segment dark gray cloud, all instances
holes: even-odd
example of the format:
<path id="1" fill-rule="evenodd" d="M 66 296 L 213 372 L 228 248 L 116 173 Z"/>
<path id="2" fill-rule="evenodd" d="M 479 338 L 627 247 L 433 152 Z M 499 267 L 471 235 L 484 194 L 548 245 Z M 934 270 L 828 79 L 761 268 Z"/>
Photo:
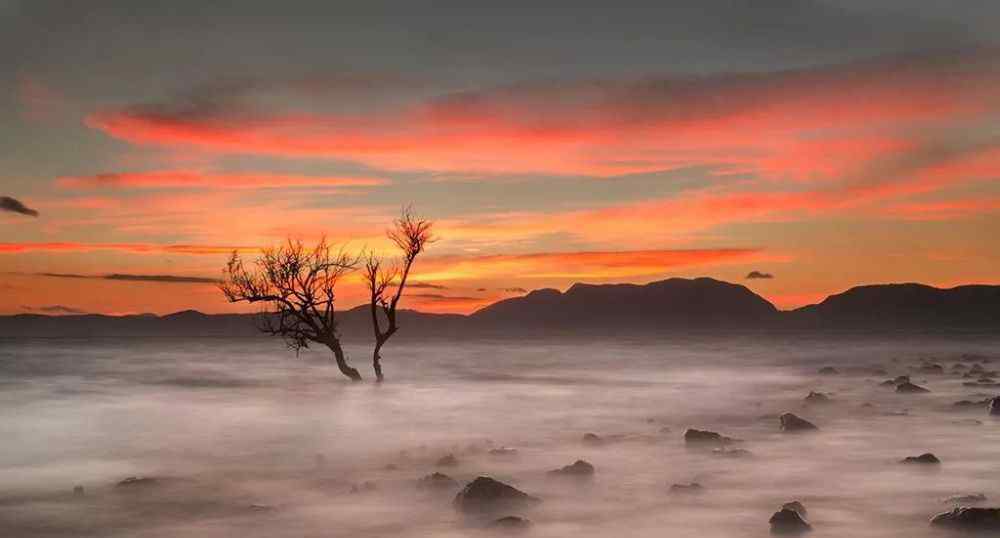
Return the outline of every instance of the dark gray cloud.
<path id="1" fill-rule="evenodd" d="M 411 288 L 432 289 L 443 290 L 449 288 L 446 286 L 437 284 L 420 282 L 411 282 L 406 285 Z"/>
<path id="2" fill-rule="evenodd" d="M 754 270 L 747 274 L 746 279 L 774 279 L 774 274 Z"/>
<path id="3" fill-rule="evenodd" d="M 86 314 L 86 311 L 75 308 L 57 304 L 57 305 L 32 306 L 22 305 L 22 309 L 31 312 L 37 312 L 47 314 Z"/>
<path id="4" fill-rule="evenodd" d="M 463 301 L 478 301 L 482 298 L 466 296 L 452 296 L 441 294 L 435 294 L 429 293 L 427 294 L 413 294 L 409 297 L 419 298 L 427 301 L 434 302 L 441 301 L 439 302 L 456 301 L 454 300 Z"/>
<path id="5" fill-rule="evenodd" d="M 105 275 L 88 275 L 68 273 L 37 273 L 41 276 L 61 278 L 98 279 L 105 280 L 128 281 L 172 283 L 219 283 L 218 279 L 203 277 L 182 276 L 174 275 L 145 275 L 123 274 L 116 273 Z"/>
<path id="6" fill-rule="evenodd" d="M 38 211 L 28 207 L 18 200 L 7 196 L 0 196 L 0 210 L 5 211 L 12 212 L 28 216 L 37 217 L 40 213 Z"/>
<path id="7" fill-rule="evenodd" d="M 527 293 L 527 290 L 525 288 L 517 287 L 511 287 L 507 288 L 504 288 L 501 290 L 507 293 Z"/>

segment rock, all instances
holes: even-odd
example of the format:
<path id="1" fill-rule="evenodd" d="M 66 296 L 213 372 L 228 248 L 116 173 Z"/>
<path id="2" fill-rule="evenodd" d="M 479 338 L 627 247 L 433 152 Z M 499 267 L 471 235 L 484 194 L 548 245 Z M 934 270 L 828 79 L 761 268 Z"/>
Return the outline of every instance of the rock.
<path id="1" fill-rule="evenodd" d="M 450 467 L 457 466 L 459 463 L 457 458 L 453 454 L 449 454 L 442 457 L 436 462 L 436 466 L 443 467 Z"/>
<path id="2" fill-rule="evenodd" d="M 798 432 L 809 431 L 819 429 L 814 424 L 791 413 L 784 413 L 779 417 L 781 430 L 785 432 Z"/>
<path id="3" fill-rule="evenodd" d="M 583 460 L 577 460 L 574 463 L 555 470 L 549 471 L 549 474 L 554 475 L 585 476 L 591 476 L 595 473 L 595 469 L 593 465 Z"/>
<path id="4" fill-rule="evenodd" d="M 703 491 L 704 487 L 700 484 L 696 482 L 686 484 L 676 483 L 671 485 L 669 489 L 670 493 L 679 494 L 688 494 L 699 493 Z"/>
<path id="5" fill-rule="evenodd" d="M 936 515 L 931 520 L 931 525 L 971 531 L 1000 531 L 1000 508 L 957 507 L 951 511 Z"/>
<path id="6" fill-rule="evenodd" d="M 979 374 L 984 372 L 985 368 L 980 364 L 973 364 L 975 365 L 971 366 L 968 372 L 971 374 Z"/>
<path id="7" fill-rule="evenodd" d="M 530 520 L 517 516 L 504 516 L 506 517 L 498 518 L 490 523 L 489 527 L 494 528 L 512 530 L 525 530 L 531 526 Z"/>
<path id="8" fill-rule="evenodd" d="M 465 513 L 489 512 L 498 510 L 523 507 L 537 504 L 541 500 L 504 483 L 485 476 L 480 476 L 465 486 L 456 496 L 453 503 L 456 508 Z"/>
<path id="9" fill-rule="evenodd" d="M 603 444 L 604 441 L 602 437 L 594 433 L 585 433 L 582 438 L 582 443 L 590 445 L 598 445 Z"/>
<path id="10" fill-rule="evenodd" d="M 117 483 L 115 487 L 117 488 L 144 489 L 157 485 L 160 483 L 159 479 L 150 477 L 139 477 L 131 476 Z"/>
<path id="11" fill-rule="evenodd" d="M 811 391 L 804 399 L 806 403 L 811 404 L 819 404 L 828 403 L 831 401 L 828 395 L 820 392 Z"/>
<path id="12" fill-rule="evenodd" d="M 919 372 L 927 374 L 943 374 L 944 370 L 943 366 L 939 364 L 926 364 L 919 367 L 918 370 Z"/>
<path id="13" fill-rule="evenodd" d="M 909 383 L 911 381 L 910 376 L 906 375 L 902 375 L 898 376 L 893 379 L 893 383 L 897 385 L 905 383 Z"/>
<path id="14" fill-rule="evenodd" d="M 955 371 L 959 371 L 968 369 L 968 366 L 964 364 L 960 363 L 955 363 L 952 367 L 951 369 Z"/>
<path id="15" fill-rule="evenodd" d="M 834 375 L 839 374 L 839 371 L 835 368 L 831 366 L 827 366 L 820 369 L 819 369 L 818 373 L 821 375 Z"/>
<path id="16" fill-rule="evenodd" d="M 785 508 L 783 508 L 772 515 L 769 521 L 772 534 L 797 534 L 807 532 L 812 528 L 797 511 Z"/>
<path id="17" fill-rule="evenodd" d="M 730 458 L 743 458 L 752 456 L 752 453 L 748 450 L 742 449 L 717 448 L 712 450 L 713 455 Z"/>
<path id="18" fill-rule="evenodd" d="M 891 380 L 886 380 L 880 383 L 879 385 L 885 387 L 893 387 L 897 386 L 895 381 L 890 379 Z"/>
<path id="19" fill-rule="evenodd" d="M 798 513 L 803 518 L 807 518 L 807 510 L 801 502 L 796 500 L 784 503 L 778 510 L 792 510 Z"/>
<path id="20" fill-rule="evenodd" d="M 930 390 L 918 385 L 909 382 L 905 382 L 897 385 L 896 390 L 897 393 L 907 393 L 911 394 L 920 393 L 929 393 Z"/>
<path id="21" fill-rule="evenodd" d="M 987 408 L 989 415 L 994 416 L 1000 416 L 1000 396 L 996 397 L 989 399 Z"/>
<path id="22" fill-rule="evenodd" d="M 700 430 L 689 428 L 684 435 L 685 444 L 694 445 L 720 445 L 729 444 L 735 441 L 734 439 L 727 437 L 715 432 L 704 430 Z"/>
<path id="23" fill-rule="evenodd" d="M 941 502 L 952 504 L 974 504 L 984 502 L 988 499 L 984 494 L 978 493 L 973 494 L 963 495 L 958 495 L 946 498 Z"/>
<path id="24" fill-rule="evenodd" d="M 979 408 L 984 407 L 989 405 L 991 399 L 987 398 L 987 399 L 977 401 L 969 400 L 961 400 L 953 403 L 953 407 L 964 408 L 976 407 Z"/>
<path id="25" fill-rule="evenodd" d="M 248 507 L 249 510 L 255 512 L 267 512 L 272 511 L 275 509 L 273 506 L 260 504 L 250 504 Z"/>
<path id="26" fill-rule="evenodd" d="M 900 463 L 909 464 L 941 464 L 940 460 L 932 453 L 925 453 L 918 456 L 912 456 L 904 458 Z"/>
<path id="27" fill-rule="evenodd" d="M 489 455 L 496 457 L 500 457 L 507 458 L 514 457 L 518 455 L 518 450 L 513 448 L 505 447 L 500 447 L 489 450 Z"/>
<path id="28" fill-rule="evenodd" d="M 451 489 L 458 486 L 458 482 L 448 475 L 439 472 L 435 472 L 420 478 L 417 482 L 417 487 L 421 489 L 432 490 Z"/>
<path id="29" fill-rule="evenodd" d="M 351 494 L 359 494 L 372 492 L 378 490 L 377 486 L 374 482 L 366 481 L 361 483 L 352 485 L 350 491 Z"/>

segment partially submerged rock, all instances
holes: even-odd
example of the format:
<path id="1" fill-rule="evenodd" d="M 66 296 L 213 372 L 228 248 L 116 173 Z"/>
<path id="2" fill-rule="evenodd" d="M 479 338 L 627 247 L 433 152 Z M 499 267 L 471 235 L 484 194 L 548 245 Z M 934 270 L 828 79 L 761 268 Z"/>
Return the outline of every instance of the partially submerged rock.
<path id="1" fill-rule="evenodd" d="M 704 430 L 700 430 L 689 428 L 684 435 L 685 444 L 694 445 L 722 445 L 734 443 L 734 439 L 724 436 L 716 432 Z"/>
<path id="2" fill-rule="evenodd" d="M 453 503 L 456 508 L 465 513 L 480 513 L 501 510 L 521 508 L 539 503 L 541 500 L 502 482 L 486 476 L 479 476 L 463 488 L 456 496 Z"/>
<path id="3" fill-rule="evenodd" d="M 970 531 L 1000 531 L 1000 508 L 957 507 L 951 511 L 936 515 L 931 520 L 931 525 Z"/>
<path id="4" fill-rule="evenodd" d="M 827 366 L 819 369 L 818 373 L 821 375 L 835 375 L 840 373 L 835 367 Z"/>
<path id="5" fill-rule="evenodd" d="M 944 374 L 944 369 L 942 365 L 934 363 L 921 365 L 918 369 L 921 373 L 930 374 Z"/>
<path id="6" fill-rule="evenodd" d="M 496 457 L 509 458 L 514 457 L 518 455 L 518 450 L 514 448 L 506 447 L 492 448 L 488 453 L 492 456 Z"/>
<path id="7" fill-rule="evenodd" d="M 525 530 L 531 526 L 531 521 L 525 518 L 517 516 L 506 516 L 493 520 L 489 526 L 490 528 L 510 530 Z"/>
<path id="8" fill-rule="evenodd" d="M 437 466 L 442 467 L 450 467 L 457 466 L 459 462 L 454 454 L 449 454 L 440 458 L 436 463 Z"/>
<path id="9" fill-rule="evenodd" d="M 791 413 L 784 413 L 779 417 L 781 430 L 788 433 L 797 432 L 812 431 L 819 429 L 814 424 L 806 420 Z"/>
<path id="10" fill-rule="evenodd" d="M 443 473 L 435 472 L 420 478 L 417 482 L 417 487 L 421 489 L 432 490 L 452 489 L 458 486 L 458 482 L 451 477 Z"/>
<path id="11" fill-rule="evenodd" d="M 750 457 L 753 455 L 749 450 L 737 448 L 729 448 L 724 447 L 720 448 L 712 449 L 712 454 L 716 456 L 731 458 L 745 458 Z"/>
<path id="12" fill-rule="evenodd" d="M 149 477 L 138 477 L 132 476 L 118 482 L 115 487 L 123 489 L 146 489 L 160 484 L 160 479 Z"/>
<path id="13" fill-rule="evenodd" d="M 594 433 L 588 433 L 583 434 L 582 441 L 584 444 L 593 445 L 599 445 L 604 443 L 604 439 L 600 436 Z"/>
<path id="14" fill-rule="evenodd" d="M 988 499 L 984 494 L 980 493 L 972 493 L 974 494 L 958 495 L 946 498 L 942 502 L 950 504 L 960 504 L 958 505 L 975 504 L 984 502 Z"/>
<path id="15" fill-rule="evenodd" d="M 807 518 L 807 511 L 804 505 L 800 501 L 796 500 L 782 504 L 779 510 L 792 510 L 798 513 L 803 518 Z"/>
<path id="16" fill-rule="evenodd" d="M 828 403 L 831 401 L 830 397 L 826 394 L 821 392 L 811 391 L 804 399 L 805 402 L 809 404 L 821 404 Z"/>
<path id="17" fill-rule="evenodd" d="M 912 383 L 908 381 L 897 385 L 896 390 L 897 393 L 908 393 L 912 394 L 917 393 L 929 393 L 930 390 L 921 386 Z"/>
<path id="18" fill-rule="evenodd" d="M 692 482 L 687 484 L 679 483 L 672 484 L 669 489 L 670 493 L 681 494 L 690 494 L 703 492 L 704 488 L 700 483 Z"/>
<path id="19" fill-rule="evenodd" d="M 941 463 L 939 459 L 932 453 L 925 453 L 918 456 L 912 456 L 904 458 L 900 463 L 909 464 L 930 464 L 932 465 Z"/>
<path id="20" fill-rule="evenodd" d="M 550 475 L 579 476 L 591 476 L 595 473 L 595 469 L 593 465 L 583 460 L 576 460 L 574 463 L 549 472 Z"/>
<path id="21" fill-rule="evenodd" d="M 786 508 L 782 509 L 774 513 L 769 520 L 772 534 L 798 534 L 810 531 L 812 528 L 798 512 L 794 510 Z"/>

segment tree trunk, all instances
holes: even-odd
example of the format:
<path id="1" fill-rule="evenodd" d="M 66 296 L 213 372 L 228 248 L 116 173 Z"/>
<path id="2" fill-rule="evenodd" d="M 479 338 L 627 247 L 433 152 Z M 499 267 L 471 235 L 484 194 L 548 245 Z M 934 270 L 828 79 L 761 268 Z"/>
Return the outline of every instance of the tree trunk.
<path id="1" fill-rule="evenodd" d="M 333 343 L 327 343 L 328 347 L 333 351 L 336 363 L 342 373 L 353 381 L 361 381 L 362 377 L 357 369 L 350 366 L 338 341 Z"/>
<path id="2" fill-rule="evenodd" d="M 375 372 L 377 382 L 382 382 L 384 378 L 381 366 L 381 361 L 380 350 L 382 346 L 382 342 L 376 342 L 376 343 L 373 355 L 373 368 Z"/>

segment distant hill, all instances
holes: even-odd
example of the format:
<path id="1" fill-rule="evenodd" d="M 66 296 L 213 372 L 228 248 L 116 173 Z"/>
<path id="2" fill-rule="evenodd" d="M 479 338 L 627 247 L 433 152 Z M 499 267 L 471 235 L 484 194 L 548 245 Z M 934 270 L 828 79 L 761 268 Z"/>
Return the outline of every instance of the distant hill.
<path id="1" fill-rule="evenodd" d="M 401 338 L 428 337 L 500 337 L 572 333 L 586 335 L 647 334 L 691 330 L 939 330 L 964 329 L 1000 332 L 1000 286 L 972 285 L 944 289 L 918 284 L 893 284 L 860 286 L 829 297 L 820 303 L 789 311 L 780 311 L 772 304 L 744 286 L 706 278 L 686 279 L 674 278 L 642 285 L 626 284 L 574 284 L 565 292 L 546 288 L 495 303 L 469 315 L 433 314 L 410 311 L 400 311 Z M 256 336 L 255 314 L 205 314 L 190 310 L 163 316 L 146 314 L 130 316 L 81 315 L 53 316 L 26 314 L 0 317 L 0 337 Z M 371 331 L 366 306 L 340 312 L 341 332 L 347 340 L 370 339 Z"/>

